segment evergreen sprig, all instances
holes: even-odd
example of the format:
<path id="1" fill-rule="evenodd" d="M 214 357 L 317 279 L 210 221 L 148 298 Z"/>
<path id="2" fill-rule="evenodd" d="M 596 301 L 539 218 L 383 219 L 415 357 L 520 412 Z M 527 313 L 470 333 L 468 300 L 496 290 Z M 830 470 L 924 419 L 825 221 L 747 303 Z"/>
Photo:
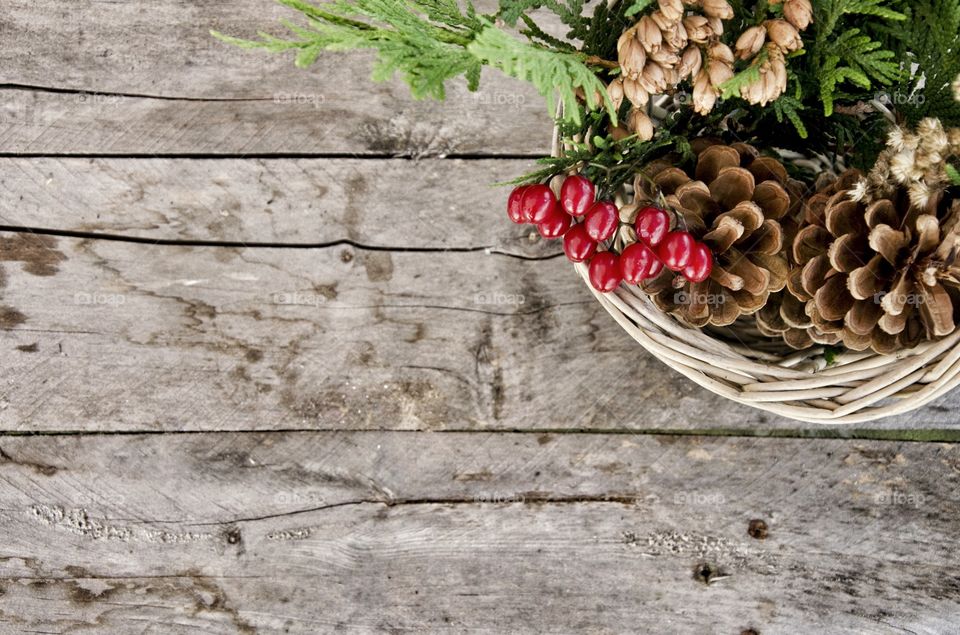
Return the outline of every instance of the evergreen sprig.
<path id="1" fill-rule="evenodd" d="M 886 27 L 890 21 L 905 21 L 907 16 L 891 7 L 890 0 L 820 0 L 815 3 L 815 35 L 809 52 L 811 57 L 810 71 L 819 81 L 819 96 L 822 101 L 825 115 L 830 116 L 833 112 L 835 102 L 842 88 L 849 88 L 851 84 L 862 91 L 876 90 L 879 86 L 888 86 L 900 79 L 903 70 L 893 51 L 885 49 L 880 41 L 875 40 L 869 33 L 874 28 L 881 29 Z"/>
<path id="2" fill-rule="evenodd" d="M 529 39 L 523 42 L 495 25 L 496 17 L 519 18 L 524 12 L 546 4 L 576 31 L 587 33 L 587 21 L 579 18 L 584 0 L 533 2 L 526 0 L 504 0 L 500 15 L 480 16 L 469 1 L 461 4 L 456 0 L 336 0 L 319 5 L 300 0 L 277 0 L 304 15 L 306 26 L 283 22 L 293 37 L 283 38 L 260 32 L 256 41 L 212 33 L 221 40 L 245 48 L 257 48 L 272 52 L 297 51 L 296 64 L 302 68 L 312 65 L 322 51 L 344 51 L 358 49 L 374 49 L 378 56 L 372 79 L 384 82 L 399 73 L 409 86 L 414 97 L 444 99 L 447 81 L 465 75 L 469 91 L 478 90 L 482 66 L 493 66 L 512 76 L 531 82 L 552 106 L 554 94 L 559 94 L 565 105 L 563 117 L 579 123 L 582 109 L 576 99 L 576 91 L 583 91 L 586 109 L 603 108 L 615 119 L 615 113 L 601 81 L 586 63 L 587 56 L 551 38 L 534 25 L 528 25 Z"/>
<path id="3" fill-rule="evenodd" d="M 914 72 L 906 75 L 897 89 L 899 94 L 896 103 L 898 110 L 908 122 L 915 123 L 926 116 L 936 116 L 947 126 L 960 126 L 960 103 L 954 100 L 950 87 L 951 82 L 960 74 L 960 0 L 901 0 L 902 10 L 909 18 L 903 28 L 889 31 L 890 41 L 898 58 L 902 59 L 906 65 L 917 67 Z"/>

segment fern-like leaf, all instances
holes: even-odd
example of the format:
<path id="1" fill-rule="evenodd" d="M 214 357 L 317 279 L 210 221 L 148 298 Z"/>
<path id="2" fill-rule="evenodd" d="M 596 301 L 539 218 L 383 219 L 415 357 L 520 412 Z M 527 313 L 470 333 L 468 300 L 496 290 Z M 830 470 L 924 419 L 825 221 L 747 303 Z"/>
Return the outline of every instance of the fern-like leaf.
<path id="1" fill-rule="evenodd" d="M 575 90 L 579 88 L 585 97 L 588 109 L 605 108 L 612 120 L 616 120 L 616 113 L 603 84 L 577 54 L 547 51 L 523 42 L 492 26 L 487 26 L 466 49 L 482 62 L 498 69 L 508 75 L 531 83 L 552 104 L 551 98 L 558 92 L 564 106 L 564 117 L 580 123 L 580 109 Z"/>

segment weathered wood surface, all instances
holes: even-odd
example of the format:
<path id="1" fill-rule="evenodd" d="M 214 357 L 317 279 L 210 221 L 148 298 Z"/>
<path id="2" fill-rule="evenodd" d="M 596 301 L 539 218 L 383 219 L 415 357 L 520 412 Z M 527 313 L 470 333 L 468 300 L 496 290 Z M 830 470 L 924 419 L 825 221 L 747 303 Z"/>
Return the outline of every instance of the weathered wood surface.
<path id="1" fill-rule="evenodd" d="M 758 633 L 952 633 L 960 610 L 960 581 L 954 538 L 960 517 L 960 451 L 957 446 L 833 440 L 705 439 L 671 436 L 399 433 L 243 434 L 0 438 L 3 508 L 0 577 L 4 629 L 65 632 L 91 627 L 102 632 L 453 632 L 734 633 L 753 627 Z M 765 521 L 767 537 L 747 533 L 752 519 Z"/>
<path id="2" fill-rule="evenodd" d="M 131 431 L 317 429 L 751 429 L 817 427 L 774 418 L 707 393 L 669 370 L 635 344 L 595 302 L 564 258 L 529 259 L 477 250 L 463 252 L 372 250 L 343 244 L 322 248 L 262 248 L 160 245 L 0 232 L 0 255 L 6 284 L 0 291 L 4 363 L 0 370 L 0 427 L 5 430 Z M 956 396 L 951 395 L 921 411 L 879 425 L 890 427 L 943 427 L 953 425 Z"/>
<path id="3" fill-rule="evenodd" d="M 349 241 L 362 246 L 400 249 L 486 249 L 528 257 L 560 254 L 559 243 L 541 240 L 534 229 L 508 223 L 504 211 L 509 188 L 494 186 L 536 168 L 532 160 L 449 160 L 315 159 L 223 159 L 213 160 L 159 159 L 0 158 L 0 225 L 49 229 L 168 241 L 299 245 L 304 246 Z"/>
<path id="4" fill-rule="evenodd" d="M 209 28 L 245 36 L 293 14 L 267 0 L 160 0 L 153 2 L 6 0 L 0 23 L 0 361 L 0 632 L 383 632 L 954 633 L 960 616 L 960 581 L 954 539 L 960 527 L 960 458 L 956 444 L 750 437 L 821 433 L 824 428 L 774 418 L 701 391 L 639 348 L 598 305 L 556 249 L 501 219 L 504 192 L 487 185 L 525 172 L 547 148 L 550 125 L 540 96 L 519 83 L 488 72 L 477 96 L 455 82 L 445 105 L 411 100 L 400 82 L 369 85 L 370 55 L 326 57 L 314 71 L 297 71 L 288 57 L 233 50 L 209 38 Z M 836 435 L 956 438 L 958 393 L 910 415 L 873 424 L 870 430 L 830 429 Z M 746 532 L 752 519 L 766 521 L 768 537 Z M 465 159 L 390 160 L 395 155 Z"/>
<path id="5" fill-rule="evenodd" d="M 529 85 L 486 71 L 479 93 L 468 92 L 463 81 L 451 82 L 446 103 L 413 100 L 400 80 L 377 85 L 369 82 L 373 58 L 365 53 L 327 56 L 308 72 L 294 68 L 291 56 L 239 50 L 215 40 L 208 32 L 213 28 L 232 35 L 253 37 L 259 28 L 282 34 L 279 18 L 296 19 L 298 14 L 268 0 L 157 0 L 149 3 L 82 0 L 65 5 L 53 0 L 6 0 L 0 18 L 0 37 L 7 52 L 28 52 L 0 65 L 0 152 L 47 154 L 245 154 L 336 153 L 386 155 L 509 154 L 540 155 L 549 150 L 550 125 L 544 100 Z M 488 11 L 497 4 L 487 0 L 477 4 Z"/>

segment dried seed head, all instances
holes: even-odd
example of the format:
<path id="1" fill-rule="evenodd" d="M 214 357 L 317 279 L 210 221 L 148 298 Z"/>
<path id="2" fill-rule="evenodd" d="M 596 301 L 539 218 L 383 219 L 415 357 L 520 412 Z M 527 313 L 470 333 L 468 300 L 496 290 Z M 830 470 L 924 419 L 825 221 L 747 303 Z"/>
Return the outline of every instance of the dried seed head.
<path id="1" fill-rule="evenodd" d="M 755 26 L 748 29 L 742 33 L 736 42 L 735 47 L 737 57 L 743 60 L 749 59 L 756 55 L 764 45 L 766 38 L 766 29 L 761 26 Z"/>
<path id="2" fill-rule="evenodd" d="M 960 128 L 953 128 L 948 131 L 948 139 L 950 147 L 951 154 L 956 155 L 960 155 Z"/>
<path id="3" fill-rule="evenodd" d="M 662 33 L 660 28 L 650 16 L 645 16 L 640 19 L 636 26 L 639 41 L 647 52 L 650 53 L 657 51 L 661 47 L 662 41 Z"/>
<path id="4" fill-rule="evenodd" d="M 644 68 L 643 72 L 639 78 L 641 84 L 647 92 L 653 94 L 662 92 L 667 89 L 667 83 L 663 68 L 658 64 L 649 60 Z"/>
<path id="5" fill-rule="evenodd" d="M 662 67 L 667 68 L 675 66 L 680 62 L 680 58 L 676 50 L 666 47 L 661 47 L 659 51 L 654 52 L 649 55 L 649 59 L 657 63 Z"/>
<path id="6" fill-rule="evenodd" d="M 764 97 L 764 79 L 762 76 L 754 81 L 741 87 L 740 93 L 742 98 L 750 104 L 760 104 Z"/>
<path id="7" fill-rule="evenodd" d="M 613 104 L 615 109 L 618 110 L 622 104 L 625 95 L 624 84 L 624 79 L 618 77 L 609 83 L 606 90 L 609 97 Z M 633 81 L 628 79 L 625 81 Z"/>
<path id="8" fill-rule="evenodd" d="M 802 40 L 796 28 L 785 20 L 775 19 L 764 22 L 770 40 L 776 44 L 784 51 L 789 52 L 802 48 L 803 44 Z"/>
<path id="9" fill-rule="evenodd" d="M 810 0 L 786 0 L 783 9 L 783 13 L 786 20 L 801 31 L 805 30 L 813 20 L 813 12 Z"/>
<path id="10" fill-rule="evenodd" d="M 723 20 L 719 18 L 715 17 L 708 17 L 707 21 L 715 36 L 721 36 L 724 31 Z"/>
<path id="11" fill-rule="evenodd" d="M 680 82 L 681 81 L 698 74 L 702 66 L 702 56 L 700 48 L 694 45 L 689 47 L 682 53 L 681 61 L 677 68 Z"/>
<path id="12" fill-rule="evenodd" d="M 713 42 L 708 48 L 708 57 L 712 60 L 721 61 L 732 66 L 735 61 L 734 53 L 727 45 L 720 42 Z"/>
<path id="13" fill-rule="evenodd" d="M 618 61 L 622 71 L 627 77 L 637 77 L 643 70 L 646 60 L 646 53 L 643 46 L 639 40 L 636 28 L 631 28 L 624 32 L 618 40 Z"/>
<path id="14" fill-rule="evenodd" d="M 623 82 L 623 93 L 633 106 L 638 107 L 645 107 L 649 101 L 650 95 L 641 85 L 639 81 L 627 78 Z"/>
<path id="15" fill-rule="evenodd" d="M 733 77 L 734 73 L 732 65 L 722 61 L 714 59 L 709 59 L 706 67 L 711 83 L 714 87 L 718 87 Z"/>
<path id="16" fill-rule="evenodd" d="M 725 0 L 703 0 L 702 3 L 703 11 L 708 16 L 728 20 L 734 18 L 734 11 L 730 4 Z"/>
<path id="17" fill-rule="evenodd" d="M 888 135 L 887 146 L 898 152 L 902 151 L 904 147 L 904 130 L 898 126 L 895 126 Z"/>
<path id="18" fill-rule="evenodd" d="M 687 45 L 688 41 L 687 33 L 683 26 L 682 22 L 678 21 L 667 28 L 661 30 L 664 42 L 677 51 L 681 50 Z"/>
<path id="19" fill-rule="evenodd" d="M 635 108 L 630 111 L 628 118 L 628 126 L 631 132 L 643 141 L 648 141 L 653 138 L 654 132 L 653 122 L 650 118 L 644 111 Z"/>
<path id="20" fill-rule="evenodd" d="M 693 15 L 683 18 L 683 25 L 687 33 L 690 40 L 699 44 L 705 44 L 709 38 L 713 35 L 713 31 L 708 22 L 707 18 L 699 15 Z"/>
<path id="21" fill-rule="evenodd" d="M 709 76 L 704 68 L 697 75 L 694 83 L 693 98 L 693 103 L 695 111 L 700 114 L 705 115 L 709 113 L 713 108 L 716 102 L 718 94 L 715 88 L 711 85 Z"/>
<path id="22" fill-rule="evenodd" d="M 683 16 L 685 11 L 681 0 L 659 0 L 658 4 L 660 11 L 664 18 L 671 22 L 679 22 Z"/>

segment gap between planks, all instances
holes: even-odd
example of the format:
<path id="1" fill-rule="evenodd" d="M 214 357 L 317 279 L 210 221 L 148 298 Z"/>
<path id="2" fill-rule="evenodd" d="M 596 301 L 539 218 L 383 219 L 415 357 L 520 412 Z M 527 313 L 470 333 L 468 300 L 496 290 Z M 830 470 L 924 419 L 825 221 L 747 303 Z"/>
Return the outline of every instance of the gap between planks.
<path id="1" fill-rule="evenodd" d="M 432 434 L 441 435 L 460 434 L 483 435 L 534 435 L 540 437 L 556 435 L 662 437 L 792 440 L 804 439 L 817 440 L 868 441 L 907 443 L 960 443 L 960 430 L 940 428 L 930 429 L 853 429 L 831 428 L 755 430 L 745 429 L 621 429 L 617 428 L 581 429 L 563 428 L 480 430 L 476 429 L 412 430 L 349 429 L 335 428 L 294 428 L 191 430 L 114 430 L 92 431 L 77 430 L 33 431 L 0 430 L 0 438 L 43 437 L 144 436 L 205 435 L 273 435 L 310 433 L 321 434 Z"/>

